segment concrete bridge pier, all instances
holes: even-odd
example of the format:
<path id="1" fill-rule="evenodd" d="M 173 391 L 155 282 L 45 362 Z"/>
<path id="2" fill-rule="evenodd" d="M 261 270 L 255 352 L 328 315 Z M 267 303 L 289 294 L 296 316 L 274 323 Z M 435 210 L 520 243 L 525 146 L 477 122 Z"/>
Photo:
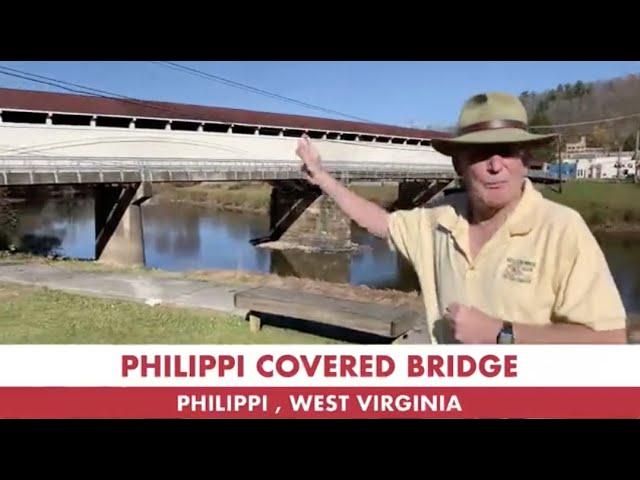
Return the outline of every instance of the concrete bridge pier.
<path id="1" fill-rule="evenodd" d="M 125 185 L 98 185 L 95 189 L 95 259 L 101 263 L 119 265 L 135 265 L 144 266 L 145 260 L 141 204 L 152 196 L 151 183 L 144 182 Z"/>
<path id="2" fill-rule="evenodd" d="M 258 244 L 277 241 L 280 249 L 297 248 L 320 251 L 348 251 L 354 247 L 351 241 L 351 224 L 350 220 L 329 197 L 323 194 L 320 189 L 303 180 L 272 181 L 272 190 L 270 208 L 270 231 L 267 236 L 252 240 L 253 245 Z"/>

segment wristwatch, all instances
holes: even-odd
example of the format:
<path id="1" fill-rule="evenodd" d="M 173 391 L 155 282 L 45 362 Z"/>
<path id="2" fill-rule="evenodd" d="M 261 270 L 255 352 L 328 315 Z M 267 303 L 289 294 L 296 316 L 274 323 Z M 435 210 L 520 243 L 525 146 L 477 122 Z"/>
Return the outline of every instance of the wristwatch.
<path id="1" fill-rule="evenodd" d="M 513 331 L 513 326 L 511 322 L 505 321 L 504 320 L 502 328 L 498 334 L 496 339 L 496 343 L 501 344 L 515 344 L 515 337 Z"/>

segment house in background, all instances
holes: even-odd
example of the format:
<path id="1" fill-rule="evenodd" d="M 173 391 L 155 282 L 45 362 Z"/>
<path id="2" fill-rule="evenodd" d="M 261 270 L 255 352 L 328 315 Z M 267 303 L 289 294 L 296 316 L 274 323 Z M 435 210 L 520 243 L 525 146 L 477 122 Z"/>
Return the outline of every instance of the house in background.
<path id="1" fill-rule="evenodd" d="M 563 159 L 563 166 L 562 175 L 567 178 L 586 179 L 621 179 L 632 177 L 636 168 L 632 152 L 622 152 L 618 158 L 618 153 L 606 155 L 595 156 L 591 154 L 577 154 L 572 158 Z M 553 175 L 558 175 L 558 165 L 551 163 L 546 166 L 546 171 Z M 564 165 L 571 165 L 571 167 Z"/>

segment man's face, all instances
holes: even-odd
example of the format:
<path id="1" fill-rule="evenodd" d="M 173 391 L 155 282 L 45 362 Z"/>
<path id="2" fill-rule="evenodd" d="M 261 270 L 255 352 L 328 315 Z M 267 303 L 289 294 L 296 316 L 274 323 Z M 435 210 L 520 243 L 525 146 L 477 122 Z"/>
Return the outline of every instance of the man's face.
<path id="1" fill-rule="evenodd" d="M 523 182 L 526 172 L 524 153 L 520 147 L 509 145 L 484 145 L 471 147 L 456 155 L 454 162 L 457 171 L 463 178 L 472 203 L 479 204 L 488 208 L 501 208 L 520 197 Z"/>

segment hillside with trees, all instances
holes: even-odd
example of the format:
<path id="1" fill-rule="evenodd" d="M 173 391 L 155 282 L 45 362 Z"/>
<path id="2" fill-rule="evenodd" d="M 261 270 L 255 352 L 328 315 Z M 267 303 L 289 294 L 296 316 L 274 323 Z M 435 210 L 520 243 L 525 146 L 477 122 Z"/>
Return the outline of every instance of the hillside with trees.
<path id="1" fill-rule="evenodd" d="M 560 84 L 554 89 L 550 89 L 540 93 L 526 91 L 521 93 L 520 98 L 528 112 L 531 126 L 553 125 L 590 121 L 636 114 L 640 113 L 640 75 L 631 75 L 604 81 L 587 83 L 580 81 L 570 84 Z M 556 133 L 562 133 L 563 143 L 577 141 L 581 135 L 586 135 L 588 147 L 602 147 L 609 151 L 626 150 L 634 150 L 636 133 L 640 125 L 640 114 L 635 117 L 607 122 L 558 128 Z M 540 132 L 550 130 L 534 130 Z"/>

